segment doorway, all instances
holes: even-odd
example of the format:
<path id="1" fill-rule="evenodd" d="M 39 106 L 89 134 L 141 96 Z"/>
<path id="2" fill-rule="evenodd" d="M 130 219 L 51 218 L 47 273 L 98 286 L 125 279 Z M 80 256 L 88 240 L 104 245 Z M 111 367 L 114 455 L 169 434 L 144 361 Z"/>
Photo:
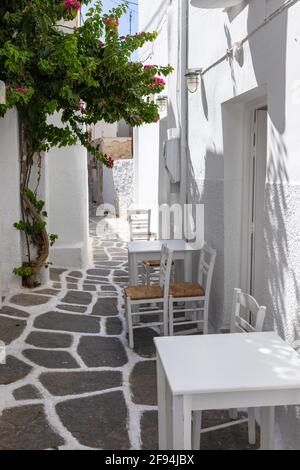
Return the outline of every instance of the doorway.
<path id="1" fill-rule="evenodd" d="M 260 108 L 254 109 L 251 113 L 251 133 L 250 144 L 249 165 L 248 200 L 248 256 L 247 291 L 256 298 L 259 303 L 263 303 L 264 291 L 264 274 L 265 270 L 264 255 L 264 216 L 266 175 L 267 161 L 268 123 L 268 111 L 266 106 Z"/>

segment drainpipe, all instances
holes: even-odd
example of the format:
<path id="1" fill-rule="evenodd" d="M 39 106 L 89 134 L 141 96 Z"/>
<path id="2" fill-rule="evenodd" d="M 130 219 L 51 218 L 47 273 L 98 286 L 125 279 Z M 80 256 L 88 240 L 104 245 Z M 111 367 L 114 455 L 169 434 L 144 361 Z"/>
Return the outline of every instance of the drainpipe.
<path id="1" fill-rule="evenodd" d="M 189 0 L 183 0 L 178 2 L 179 26 L 178 38 L 180 54 L 180 81 L 179 85 L 180 99 L 180 111 L 181 133 L 181 172 L 180 195 L 180 203 L 183 208 L 187 201 L 187 175 L 188 153 L 188 92 L 186 84 L 185 74 L 187 69 L 189 48 L 188 49 L 189 39 Z"/>

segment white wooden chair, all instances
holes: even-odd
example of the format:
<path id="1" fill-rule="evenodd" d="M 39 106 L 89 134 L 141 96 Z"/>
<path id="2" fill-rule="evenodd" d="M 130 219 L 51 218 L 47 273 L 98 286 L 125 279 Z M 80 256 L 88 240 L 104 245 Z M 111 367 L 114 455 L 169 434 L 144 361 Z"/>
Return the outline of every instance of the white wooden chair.
<path id="1" fill-rule="evenodd" d="M 197 329 L 192 329 L 188 331 L 184 330 L 182 334 L 193 333 L 196 331 L 208 334 L 208 319 L 210 291 L 216 256 L 216 250 L 210 248 L 206 242 L 201 251 L 198 269 L 198 282 L 189 282 L 175 283 L 170 285 L 169 305 L 169 322 L 170 336 L 174 336 L 174 326 L 184 325 L 188 324 L 197 325 Z M 179 318 L 177 314 L 183 314 Z"/>
<path id="2" fill-rule="evenodd" d="M 155 284 L 159 283 L 160 271 L 160 260 L 144 260 L 141 267 L 141 274 L 142 284 L 147 285 Z M 172 262 L 171 275 L 171 282 L 173 282 L 175 277 L 175 264 L 176 263 Z"/>
<path id="3" fill-rule="evenodd" d="M 293 349 L 300 354 L 300 340 L 295 340 L 297 341 L 294 341 L 292 345 Z"/>
<path id="4" fill-rule="evenodd" d="M 266 307 L 258 305 L 257 301 L 251 296 L 242 292 L 240 289 L 234 289 L 233 306 L 230 333 L 241 333 L 261 332 L 263 328 L 266 312 Z M 248 418 L 238 419 L 238 415 L 237 410 L 230 410 L 229 414 L 232 421 L 219 425 L 203 429 L 201 428 L 202 416 L 202 411 L 193 412 L 193 448 L 199 450 L 200 448 L 201 434 L 228 427 L 248 422 L 248 438 L 249 444 L 255 445 L 256 441 L 256 431 L 255 408 L 248 408 Z M 245 311 L 243 315 L 241 312 L 241 308 Z"/>
<path id="5" fill-rule="evenodd" d="M 130 233 L 130 241 L 137 240 L 150 240 L 151 236 L 151 210 L 141 209 L 132 209 L 127 211 L 128 220 Z"/>
<path id="6" fill-rule="evenodd" d="M 129 222 L 130 238 L 131 241 L 136 240 L 150 240 L 152 235 L 151 230 L 151 210 L 145 210 L 133 209 L 127 211 L 128 221 Z M 140 273 L 141 275 L 142 284 L 150 285 L 154 282 L 158 283 L 160 274 L 160 260 L 145 260 L 142 264 Z"/>
<path id="7" fill-rule="evenodd" d="M 146 285 L 150 285 L 157 282 L 159 280 L 160 270 L 160 260 L 144 260 L 141 266 L 141 275 L 142 283 Z"/>
<path id="8" fill-rule="evenodd" d="M 159 285 L 147 285 L 131 286 L 124 289 L 126 300 L 126 312 L 127 328 L 129 339 L 129 344 L 130 348 L 134 348 L 133 330 L 137 328 L 159 326 L 164 335 L 168 336 L 168 301 L 173 251 L 168 249 L 166 245 L 163 245 L 161 254 L 160 267 L 160 274 Z M 158 320 L 147 324 L 133 321 L 134 318 L 141 319 L 139 318 L 145 315 L 153 315 L 158 316 Z M 150 307 L 154 304 L 155 308 Z"/>

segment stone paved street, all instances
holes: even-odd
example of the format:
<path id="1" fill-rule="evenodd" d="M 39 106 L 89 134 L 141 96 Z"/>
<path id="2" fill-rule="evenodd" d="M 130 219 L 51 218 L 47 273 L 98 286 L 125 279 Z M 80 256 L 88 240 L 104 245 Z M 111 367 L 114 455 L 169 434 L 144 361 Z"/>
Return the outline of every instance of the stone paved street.
<path id="1" fill-rule="evenodd" d="M 0 365 L 0 449 L 157 449 L 157 425 L 155 359 L 153 339 L 156 333 L 148 328 L 137 331 L 135 351 L 128 350 L 124 327 L 124 314 L 122 290 L 128 281 L 126 242 L 118 240 L 104 240 L 96 236 L 97 217 L 91 217 L 91 241 L 93 249 L 93 261 L 87 270 L 74 270 L 59 268 L 51 268 L 51 281 L 47 287 L 18 293 L 6 298 L 0 314 L 0 339 L 7 345 L 7 360 L 5 365 Z M 204 448 L 247 448 L 247 428 L 243 426 L 204 436 L 202 443 Z M 225 417 L 212 413 L 206 418 L 208 425 Z M 106 237 L 113 237 L 108 230 Z"/>

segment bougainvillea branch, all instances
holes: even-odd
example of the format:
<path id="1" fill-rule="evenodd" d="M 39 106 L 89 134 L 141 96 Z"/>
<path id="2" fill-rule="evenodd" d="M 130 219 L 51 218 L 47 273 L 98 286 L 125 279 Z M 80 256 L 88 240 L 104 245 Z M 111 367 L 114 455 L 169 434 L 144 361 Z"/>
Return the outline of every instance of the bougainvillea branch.
<path id="1" fill-rule="evenodd" d="M 144 32 L 125 37 L 119 35 L 119 22 L 127 7 L 127 2 L 113 9 L 107 14 L 103 13 L 101 1 L 97 1 L 88 11 L 86 21 L 80 26 L 75 26 L 80 7 L 91 4 L 91 0 L 0 0 L 0 79 L 6 83 L 6 102 L 0 104 L 0 116 L 4 116 L 10 108 L 16 107 L 19 115 L 21 149 L 22 147 L 20 185 L 22 219 L 16 227 L 24 233 L 28 250 L 27 259 L 23 266 L 15 270 L 24 277 L 26 285 L 32 286 L 37 284 L 39 271 L 48 258 L 49 244 L 55 242 L 57 235 L 47 235 L 45 219 L 47 215 L 41 208 L 42 202 L 37 199 L 37 183 L 30 190 L 32 167 L 36 159 L 53 147 L 62 147 L 82 143 L 102 164 L 112 167 L 113 161 L 90 144 L 87 127 L 102 120 L 112 123 L 123 119 L 133 127 L 159 120 L 158 108 L 153 99 L 153 95 L 162 91 L 165 85 L 162 76 L 167 76 L 172 70 L 170 66 L 162 67 L 157 66 L 145 67 L 142 63 L 131 61 L 133 52 L 156 38 L 158 34 Z M 48 116 L 59 114 L 62 126 L 55 126 Z M 74 21 L 73 29 L 65 22 Z M 32 246 L 36 252 L 32 256 Z"/>

